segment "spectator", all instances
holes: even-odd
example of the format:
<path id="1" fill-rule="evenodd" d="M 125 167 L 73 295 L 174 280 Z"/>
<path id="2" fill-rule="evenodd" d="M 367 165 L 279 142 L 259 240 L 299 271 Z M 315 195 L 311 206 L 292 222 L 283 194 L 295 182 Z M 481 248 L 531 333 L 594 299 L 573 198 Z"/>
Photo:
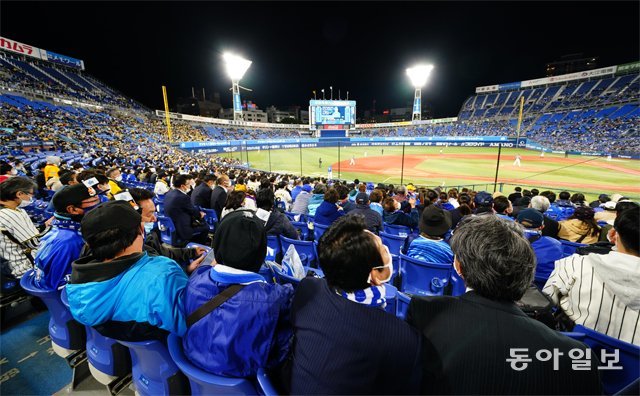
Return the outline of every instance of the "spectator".
<path id="1" fill-rule="evenodd" d="M 566 191 L 561 191 L 558 197 L 559 198 L 556 202 L 556 205 L 562 207 L 573 207 L 572 203 L 569 199 L 571 195 L 570 194 L 570 193 Z"/>
<path id="2" fill-rule="evenodd" d="M 230 189 L 231 189 L 231 185 L 229 177 L 224 173 L 217 178 L 216 182 L 216 186 L 213 190 L 211 196 L 211 203 L 210 207 L 215 210 L 218 219 L 222 219 L 222 211 L 225 206 L 227 200 L 227 196 Z"/>
<path id="3" fill-rule="evenodd" d="M 509 201 L 507 197 L 501 196 L 496 196 L 493 201 L 493 208 L 497 216 L 506 220 L 511 221 L 515 220 L 509 215 L 514 211 L 512 206 L 511 201 Z"/>
<path id="4" fill-rule="evenodd" d="M 339 198 L 338 191 L 333 188 L 329 188 L 325 193 L 323 202 L 317 207 L 314 218 L 315 223 L 327 226 L 331 225 L 337 219 L 346 214 L 342 207 L 339 207 L 337 203 Z"/>
<path id="5" fill-rule="evenodd" d="M 80 257 L 84 242 L 81 234 L 80 223 L 85 214 L 101 203 L 94 188 L 88 188 L 83 184 L 77 184 L 65 188 L 56 193 L 52 199 L 55 212 L 51 229 L 42 237 L 38 251 L 35 257 L 35 284 L 42 289 L 54 290 L 62 288 L 68 282 L 71 271 L 71 264 Z"/>
<path id="6" fill-rule="evenodd" d="M 548 199 L 543 195 L 539 195 L 532 198 L 530 203 L 530 207 L 538 211 L 543 214 L 544 227 L 542 229 L 542 236 L 558 239 L 558 232 L 560 228 L 560 224 L 556 220 L 552 219 L 544 214 L 550 209 L 550 203 Z"/>
<path id="7" fill-rule="evenodd" d="M 186 356 L 195 366 L 217 375 L 244 377 L 255 375 L 259 368 L 273 368 L 279 365 L 288 354 L 292 333 L 289 321 L 289 313 L 293 289 L 290 285 L 268 284 L 258 272 L 265 258 L 267 248 L 266 233 L 262 221 L 250 211 L 236 211 L 227 215 L 216 232 L 213 244 L 216 266 L 202 266 L 194 272 L 187 287 L 184 309 L 190 323 L 183 341 Z M 226 291 L 228 293 L 235 289 L 224 304 L 213 310 L 193 319 L 194 312 L 215 297 Z"/>
<path id="8" fill-rule="evenodd" d="M 277 236 L 282 235 L 288 238 L 295 239 L 299 239 L 298 232 L 296 228 L 291 224 L 289 220 L 284 214 L 277 210 L 274 210 L 275 198 L 274 192 L 270 188 L 259 190 L 256 196 L 256 203 L 258 208 L 256 212 L 257 217 L 261 219 L 265 224 L 265 232 L 269 235 L 273 235 Z"/>
<path id="9" fill-rule="evenodd" d="M 128 202 L 112 201 L 100 205 L 85 215 L 81 223 L 83 237 L 93 254 L 79 259 L 72 264 L 71 282 L 66 286 L 71 313 L 82 324 L 93 327 L 102 335 L 119 340 L 134 341 L 153 339 L 163 340 L 169 332 L 182 336 L 187 329 L 182 308 L 185 288 L 188 280 L 187 276 L 175 261 L 159 256 L 152 257 L 143 251 L 143 238 L 144 230 L 141 217 Z"/>
<path id="10" fill-rule="evenodd" d="M 606 194 L 600 194 L 597 200 L 593 201 L 588 205 L 593 208 L 603 207 L 607 202 L 611 201 L 610 197 Z"/>
<path id="11" fill-rule="evenodd" d="M 455 229 L 459 221 L 465 216 L 473 214 L 472 203 L 472 199 L 468 193 L 462 193 L 458 195 L 458 199 L 459 207 L 451 211 L 450 210 L 452 222 L 451 228 Z"/>
<path id="12" fill-rule="evenodd" d="M 602 204 L 603 211 L 594 214 L 594 218 L 597 222 L 602 221 L 613 223 L 616 217 L 616 203 L 612 201 L 608 201 Z"/>
<path id="13" fill-rule="evenodd" d="M 291 211 L 292 213 L 308 215 L 308 207 L 312 194 L 311 196 L 312 187 L 308 184 L 304 184 L 301 188 L 300 192 L 294 200 L 293 207 L 292 205 Z"/>
<path id="14" fill-rule="evenodd" d="M 474 214 L 490 213 L 492 214 L 494 213 L 493 206 L 493 199 L 492 195 L 484 191 L 480 191 L 475 195 L 474 200 L 475 207 Z"/>
<path id="15" fill-rule="evenodd" d="M 227 200 L 221 214 L 220 220 L 230 213 L 241 208 L 244 209 L 244 205 L 246 201 L 246 192 L 238 190 L 235 190 L 228 194 Z"/>
<path id="16" fill-rule="evenodd" d="M 379 213 L 372 209 L 369 204 L 369 196 L 365 192 L 361 192 L 356 195 L 356 208 L 349 213 L 351 215 L 357 215 L 363 217 L 368 230 L 373 233 L 377 235 L 383 230 L 382 217 Z"/>
<path id="17" fill-rule="evenodd" d="M 211 194 L 212 194 L 215 181 L 215 176 L 209 174 L 204 176 L 201 183 L 194 189 L 191 195 L 191 202 L 195 207 L 199 207 L 205 209 L 211 209 Z"/>
<path id="18" fill-rule="evenodd" d="M 291 195 L 292 201 L 296 202 L 295 201 L 299 193 L 302 191 L 303 183 L 301 179 L 296 179 L 294 182 L 294 187 L 291 192 Z M 304 184 L 308 184 L 308 181 L 307 183 Z"/>
<path id="19" fill-rule="evenodd" d="M 277 184 L 277 188 L 275 192 L 275 198 L 276 200 L 284 203 L 284 211 L 290 211 L 292 203 L 292 196 L 286 188 L 287 184 L 283 180 Z"/>
<path id="20" fill-rule="evenodd" d="M 425 297 L 413 296 L 407 314 L 407 321 L 421 331 L 429 348 L 423 348 L 423 370 L 421 394 L 583 394 L 599 392 L 600 384 L 598 372 L 592 363 L 589 371 L 574 371 L 568 353 L 573 349 L 585 350 L 586 346 L 561 334 L 524 314 L 514 302 L 521 299 L 532 282 L 535 259 L 534 253 L 518 225 L 493 216 L 476 216 L 456 229 L 451 240 L 452 249 L 455 254 L 454 266 L 470 290 L 460 297 Z M 526 375 L 513 367 L 523 367 L 510 361 L 518 351 L 520 347 L 528 357 L 542 349 L 558 350 L 561 354 L 557 365 L 535 359 L 527 361 Z M 483 364 L 476 364 L 480 356 Z M 530 380 L 534 378 L 544 378 L 544 380 Z"/>
<path id="21" fill-rule="evenodd" d="M 523 196 L 521 192 L 522 190 L 522 188 L 518 186 L 514 188 L 514 192 L 509 195 L 508 198 L 510 202 L 511 200 L 512 205 L 515 205 L 518 200 Z"/>
<path id="22" fill-rule="evenodd" d="M 105 173 L 109 180 L 110 191 L 109 192 L 110 198 L 113 198 L 114 195 L 118 193 L 125 187 L 121 184 L 122 180 L 122 175 L 120 169 L 114 167 L 109 169 Z"/>
<path id="23" fill-rule="evenodd" d="M 173 177 L 174 189 L 166 194 L 164 202 L 164 212 L 173 222 L 176 230 L 172 240 L 173 247 L 183 247 L 189 242 L 194 242 L 202 244 L 207 244 L 209 226 L 201 220 L 204 218 L 204 212 L 201 212 L 192 205 L 190 198 L 187 194 L 191 185 L 189 175 L 178 174 Z"/>
<path id="24" fill-rule="evenodd" d="M 156 181 L 154 187 L 154 193 L 157 195 L 163 196 L 164 195 L 170 191 L 170 188 L 167 180 L 168 176 L 167 172 L 161 171 L 157 174 L 157 176 Z"/>
<path id="25" fill-rule="evenodd" d="M 370 208 L 376 212 L 382 217 L 384 210 L 381 204 L 383 200 L 383 192 L 379 189 L 375 188 L 371 193 L 369 197 L 370 203 Z"/>
<path id="26" fill-rule="evenodd" d="M 308 203 L 307 210 L 309 216 L 314 216 L 317 209 L 324 200 L 324 195 L 327 190 L 326 184 L 318 183 L 314 186 L 313 193 L 310 198 Z"/>
<path id="27" fill-rule="evenodd" d="M 255 212 L 257 210 L 256 197 L 255 191 L 251 189 L 247 189 L 245 199 L 243 205 L 246 208 L 254 211 Z"/>
<path id="28" fill-rule="evenodd" d="M 599 236 L 600 228 L 597 224 L 594 218 L 594 210 L 587 206 L 581 206 L 576 208 L 572 216 L 567 220 L 560 222 L 560 228 L 558 234 L 559 238 L 578 243 L 591 244 L 597 242 Z"/>
<path id="29" fill-rule="evenodd" d="M 448 190 L 447 194 L 448 198 L 448 201 L 454 208 L 455 209 L 459 207 L 458 198 L 458 192 L 456 188 L 453 188 Z"/>
<path id="30" fill-rule="evenodd" d="M 17 170 L 10 164 L 4 161 L 0 161 L 0 183 L 1 183 L 9 178 L 17 175 Z"/>
<path id="31" fill-rule="evenodd" d="M 587 206 L 588 206 L 586 202 L 585 201 L 586 199 L 583 193 L 574 193 L 570 198 L 570 202 L 572 203 L 574 207 Z"/>
<path id="32" fill-rule="evenodd" d="M 419 223 L 420 235 L 411 242 L 407 251 L 407 256 L 431 263 L 452 264 L 454 259 L 452 250 L 448 244 L 444 241 L 443 237 L 449 230 L 452 224 L 450 212 L 442 209 L 434 205 L 430 205 L 424 209 Z"/>
<path id="33" fill-rule="evenodd" d="M 536 256 L 536 271 L 535 275 L 536 279 L 547 279 L 553 270 L 555 261 L 563 258 L 563 251 L 562 244 L 556 239 L 543 235 L 543 231 L 545 227 L 543 214 L 538 210 L 534 208 L 530 208 L 522 211 L 518 214 L 517 222 L 521 224 L 525 229 L 524 235 L 529 241 L 533 249 Z M 538 198 L 545 198 L 541 196 L 534 196 L 534 201 Z"/>
<path id="34" fill-rule="evenodd" d="M 528 208 L 531 202 L 532 198 L 530 195 L 526 195 L 519 199 L 519 200 L 517 205 L 513 207 L 513 210 L 511 216 L 515 217 L 516 218 L 520 211 L 525 209 Z"/>
<path id="35" fill-rule="evenodd" d="M 46 156 L 46 165 L 43 171 L 44 173 L 45 182 L 49 180 L 50 178 L 58 176 L 59 167 L 61 163 L 61 158 L 56 156 Z"/>
<path id="36" fill-rule="evenodd" d="M 640 282 L 640 208 L 636 207 L 619 213 L 614 223 L 613 229 L 609 231 L 609 239 L 615 246 L 615 250 L 607 254 L 590 254 L 586 256 L 573 255 L 556 262 L 554 270 L 545 285 L 543 292 L 551 297 L 572 323 L 579 324 L 628 343 L 640 345 L 640 325 L 638 320 L 640 305 L 640 290 L 637 286 Z"/>
<path id="37" fill-rule="evenodd" d="M 334 187 L 338 193 L 339 199 L 339 206 L 343 209 L 345 214 L 348 213 L 356 208 L 356 204 L 349 199 L 350 192 L 349 188 L 341 184 Z M 353 200 L 355 201 L 355 193 Z M 355 191 L 357 190 L 352 190 Z"/>
<path id="38" fill-rule="evenodd" d="M 24 208 L 32 203 L 36 185 L 28 178 L 16 176 L 0 183 L 0 231 L 0 256 L 7 261 L 8 268 L 2 268 L 3 275 L 9 273 L 18 279 L 33 266 L 33 256 L 39 244 L 39 233 Z"/>
<path id="39" fill-rule="evenodd" d="M 297 288 L 292 305 L 291 318 L 295 334 L 292 356 L 285 371 L 285 383 L 289 394 L 417 394 L 419 381 L 418 366 L 420 339 L 415 330 L 399 319 L 383 310 L 386 304 L 385 284 L 392 276 L 392 263 L 391 256 L 378 237 L 367 231 L 364 221 L 359 216 L 344 216 L 338 220 L 324 233 L 319 242 L 319 261 L 325 275 L 325 279 L 306 277 Z"/>
<path id="40" fill-rule="evenodd" d="M 404 213 L 400 208 L 401 203 L 388 196 L 383 203 L 384 212 L 383 217 L 383 221 L 388 224 L 408 226 L 406 227 L 415 228 L 418 224 L 419 216 L 418 211 L 415 207 L 415 198 L 409 199 L 409 202 L 411 210 L 409 214 Z"/>

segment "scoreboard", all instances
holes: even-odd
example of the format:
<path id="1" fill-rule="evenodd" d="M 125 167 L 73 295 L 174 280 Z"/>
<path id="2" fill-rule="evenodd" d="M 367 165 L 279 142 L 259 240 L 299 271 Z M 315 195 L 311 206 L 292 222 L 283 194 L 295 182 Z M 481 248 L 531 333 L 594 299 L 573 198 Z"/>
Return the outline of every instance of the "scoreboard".
<path id="1" fill-rule="evenodd" d="M 356 102 L 343 100 L 310 100 L 309 109 L 309 121 L 311 130 L 346 130 L 355 129 L 356 125 Z"/>

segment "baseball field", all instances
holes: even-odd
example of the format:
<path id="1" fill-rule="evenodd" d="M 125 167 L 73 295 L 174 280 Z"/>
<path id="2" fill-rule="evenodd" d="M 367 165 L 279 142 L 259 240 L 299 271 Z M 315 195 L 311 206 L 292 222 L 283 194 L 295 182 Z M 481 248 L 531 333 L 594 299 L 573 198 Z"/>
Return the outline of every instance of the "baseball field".
<path id="1" fill-rule="evenodd" d="M 478 191 L 485 190 L 492 191 L 498 157 L 498 148 L 446 147 L 405 147 L 404 156 L 402 146 L 372 146 L 368 147 L 312 148 L 281 150 L 265 150 L 228 154 L 249 163 L 251 168 L 301 175 L 327 177 L 329 165 L 334 178 L 398 184 L 411 182 L 421 186 L 468 186 Z M 640 198 L 640 161 L 628 159 L 608 159 L 599 157 L 571 156 L 567 158 L 562 154 L 545 153 L 541 158 L 540 152 L 520 149 L 502 149 L 498 174 L 498 191 L 502 182 L 504 192 L 511 192 L 516 185 L 528 188 L 550 189 L 557 192 L 564 190 L 571 192 L 582 192 L 592 200 L 600 193 L 619 193 L 634 199 Z M 514 163 L 517 154 L 521 155 L 520 166 Z"/>

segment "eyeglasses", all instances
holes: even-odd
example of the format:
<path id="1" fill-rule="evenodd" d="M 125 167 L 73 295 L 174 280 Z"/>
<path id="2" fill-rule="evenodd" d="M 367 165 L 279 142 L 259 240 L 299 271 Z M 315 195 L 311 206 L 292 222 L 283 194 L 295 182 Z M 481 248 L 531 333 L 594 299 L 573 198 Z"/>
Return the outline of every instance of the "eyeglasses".
<path id="1" fill-rule="evenodd" d="M 21 191 L 19 192 L 30 196 L 34 196 L 35 193 L 33 192 L 29 192 Z"/>

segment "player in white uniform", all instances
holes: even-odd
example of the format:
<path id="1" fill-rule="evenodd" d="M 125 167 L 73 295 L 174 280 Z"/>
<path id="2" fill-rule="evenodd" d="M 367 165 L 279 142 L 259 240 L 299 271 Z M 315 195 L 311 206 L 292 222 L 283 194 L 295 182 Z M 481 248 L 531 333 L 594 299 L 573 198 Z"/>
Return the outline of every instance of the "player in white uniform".
<path id="1" fill-rule="evenodd" d="M 514 161 L 513 166 L 518 165 L 516 166 L 521 167 L 521 158 L 520 154 L 516 154 L 515 160 Z"/>
<path id="2" fill-rule="evenodd" d="M 352 156 L 350 160 L 350 161 L 349 165 L 352 166 L 356 164 L 355 161 L 355 156 Z"/>

